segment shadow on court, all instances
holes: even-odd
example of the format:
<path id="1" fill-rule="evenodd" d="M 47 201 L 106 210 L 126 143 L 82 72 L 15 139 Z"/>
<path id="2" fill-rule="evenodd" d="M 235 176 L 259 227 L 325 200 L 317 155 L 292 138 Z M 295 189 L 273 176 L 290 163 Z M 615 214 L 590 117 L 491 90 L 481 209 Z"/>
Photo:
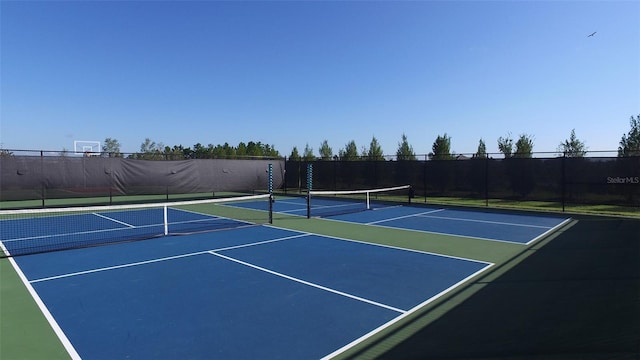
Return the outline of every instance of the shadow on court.
<path id="1" fill-rule="evenodd" d="M 384 359 L 469 359 L 506 358 L 531 359 L 640 359 L 640 220 L 584 217 L 577 223 L 493 282 L 489 283 L 470 298 L 380 357 Z"/>

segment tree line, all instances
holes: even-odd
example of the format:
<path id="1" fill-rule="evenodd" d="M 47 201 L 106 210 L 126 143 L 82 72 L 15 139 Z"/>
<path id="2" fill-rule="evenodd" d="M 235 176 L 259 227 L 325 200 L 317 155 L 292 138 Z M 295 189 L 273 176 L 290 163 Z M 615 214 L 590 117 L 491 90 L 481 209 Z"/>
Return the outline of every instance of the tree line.
<path id="1" fill-rule="evenodd" d="M 281 157 L 280 153 L 272 145 L 251 141 L 247 143 L 241 142 L 235 147 L 226 143 L 219 145 L 209 144 L 205 146 L 200 143 L 187 147 L 176 145 L 169 147 L 146 138 L 140 147 L 140 152 L 128 155 L 129 158 L 142 159 L 174 160 L 181 159 L 212 158 L 273 157 Z M 295 145 L 288 158 L 295 161 L 330 160 L 385 160 L 385 155 L 376 137 L 373 136 L 369 146 L 358 149 L 354 140 L 350 141 L 336 153 L 326 139 L 321 143 L 316 156 L 312 148 L 307 143 L 301 154 Z M 534 137 L 528 134 L 521 134 L 515 140 L 510 133 L 497 139 L 497 145 L 500 152 L 505 158 L 529 158 L 533 157 Z M 630 131 L 622 136 L 618 149 L 618 156 L 640 156 L 640 115 L 630 118 Z M 588 149 L 585 143 L 576 136 L 574 128 L 568 138 L 558 145 L 557 152 L 566 157 L 585 157 Z M 446 160 L 455 159 L 456 155 L 451 150 L 451 137 L 445 133 L 437 136 L 432 145 L 432 151 L 428 153 L 429 160 Z M 403 134 L 394 155 L 396 160 L 416 160 L 417 157 L 405 134 Z M 113 157 L 124 157 L 120 150 L 121 145 L 118 140 L 111 138 L 106 138 L 102 147 L 103 153 Z M 481 138 L 478 143 L 477 150 L 471 157 L 475 158 L 488 158 L 485 141 Z"/>
<path id="2" fill-rule="evenodd" d="M 205 146 L 200 143 L 193 145 L 193 147 L 185 147 L 182 145 L 166 146 L 162 143 L 157 143 L 148 138 L 146 138 L 140 147 L 140 151 L 136 153 L 128 154 L 127 158 L 153 160 L 170 160 L 193 159 L 220 158 L 272 157 L 280 157 L 279 153 L 272 145 L 259 142 L 248 141 L 248 143 L 240 142 L 237 146 L 233 146 L 227 143 L 217 145 L 209 144 Z M 111 157 L 124 157 L 125 155 L 120 151 L 121 145 L 117 139 L 111 138 L 106 138 L 102 147 L 103 154 L 106 154 Z"/>
<path id="3" fill-rule="evenodd" d="M 354 140 L 349 141 L 336 155 L 325 139 L 321 144 L 319 150 L 319 157 L 315 156 L 312 148 L 307 143 L 301 155 L 296 146 L 294 147 L 288 159 L 293 160 L 309 161 L 314 160 L 357 160 L 361 159 L 372 160 L 385 160 L 384 154 L 375 135 L 371 141 L 368 148 L 363 147 L 359 152 Z M 500 136 L 497 140 L 498 149 L 505 158 L 529 158 L 533 157 L 534 137 L 528 134 L 520 134 L 515 142 L 510 133 L 505 136 Z M 636 117 L 631 116 L 630 121 L 631 130 L 621 138 L 618 149 L 618 156 L 640 156 L 640 114 Z M 587 153 L 588 148 L 584 142 L 577 138 L 574 128 L 568 138 L 559 144 L 556 151 L 566 157 L 584 157 Z M 451 137 L 445 133 L 437 136 L 432 145 L 432 151 L 427 155 L 430 160 L 451 160 L 457 157 L 451 150 Z M 397 160 L 416 160 L 416 156 L 404 133 L 395 153 Z M 475 158 L 488 158 L 485 140 L 480 138 L 476 152 L 471 156 Z"/>

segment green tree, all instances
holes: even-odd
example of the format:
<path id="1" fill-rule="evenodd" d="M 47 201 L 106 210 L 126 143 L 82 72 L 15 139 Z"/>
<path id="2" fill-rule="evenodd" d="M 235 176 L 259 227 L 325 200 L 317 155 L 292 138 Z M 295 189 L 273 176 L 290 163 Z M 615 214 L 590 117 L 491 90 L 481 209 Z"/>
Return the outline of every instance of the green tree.
<path id="1" fill-rule="evenodd" d="M 182 145 L 178 145 L 180 146 L 173 146 L 172 148 L 168 146 L 165 146 L 164 151 L 163 150 L 164 155 L 167 160 L 181 160 L 187 158 L 188 158 L 188 154 L 185 153 L 185 150 Z"/>
<path id="2" fill-rule="evenodd" d="M 148 138 L 146 138 L 144 142 L 141 144 L 139 153 L 136 157 L 140 159 L 155 160 L 159 160 L 164 158 L 163 153 L 164 149 L 164 145 L 161 143 L 157 143 Z"/>
<path id="3" fill-rule="evenodd" d="M 256 143 L 252 141 L 249 141 L 247 145 L 247 155 L 252 156 L 262 156 L 263 154 L 262 155 L 263 150 L 260 143 Z"/>
<path id="4" fill-rule="evenodd" d="M 235 148 L 227 143 L 226 141 L 221 147 L 222 151 L 224 157 L 229 158 L 234 156 L 235 154 Z M 251 156 L 260 156 L 259 152 L 256 150 L 255 143 L 251 142 L 249 142 L 247 146 L 248 155 Z"/>
<path id="5" fill-rule="evenodd" d="M 294 161 L 300 161 L 301 159 L 301 157 L 298 150 L 296 146 L 294 146 L 291 153 L 289 157 L 289 160 Z"/>
<path id="6" fill-rule="evenodd" d="M 313 150 L 307 143 L 303 152 L 303 160 L 306 161 L 311 161 L 315 160 L 315 157 L 313 153 Z"/>
<path id="7" fill-rule="evenodd" d="M 209 158 L 214 156 L 213 149 L 214 151 L 213 146 L 210 146 L 206 147 L 200 143 L 196 143 L 193 147 L 193 150 L 190 151 L 190 157 L 193 158 L 198 159 L 202 159 Z"/>
<path id="8" fill-rule="evenodd" d="M 618 157 L 635 156 L 640 156 L 640 113 L 637 117 L 631 116 L 630 121 L 631 130 L 628 133 L 623 135 L 619 144 L 618 153 Z"/>
<path id="9" fill-rule="evenodd" d="M 240 142 L 237 146 L 233 146 L 228 143 L 220 144 L 217 145 L 209 144 L 205 146 L 200 143 L 194 144 L 193 149 L 189 148 L 184 149 L 181 145 L 177 148 L 182 149 L 185 158 L 194 158 L 202 159 L 219 158 L 254 157 L 280 157 L 279 152 L 271 145 L 251 141 L 248 143 Z M 177 150 L 171 149 L 172 153 L 177 154 Z"/>
<path id="10" fill-rule="evenodd" d="M 407 138 L 408 137 L 404 134 L 403 133 L 401 142 L 398 144 L 398 148 L 396 152 L 396 154 L 397 160 L 401 161 L 406 160 L 416 160 L 416 157 L 412 147 L 408 142 Z"/>
<path id="11" fill-rule="evenodd" d="M 356 144 L 354 140 L 351 140 L 346 144 L 344 149 L 339 150 L 339 158 L 342 160 L 352 161 L 355 160 L 359 160 L 359 157 L 357 148 Z"/>
<path id="12" fill-rule="evenodd" d="M 482 138 L 481 138 L 478 145 L 477 152 L 472 156 L 475 158 L 487 158 L 486 145 Z"/>
<path id="13" fill-rule="evenodd" d="M 331 160 L 333 157 L 333 152 L 332 148 L 328 145 L 328 141 L 324 140 L 320 146 L 319 150 L 320 158 L 323 160 Z"/>
<path id="14" fill-rule="evenodd" d="M 182 159 L 191 159 L 193 155 L 193 151 L 190 147 L 185 148 L 184 146 L 180 145 L 174 145 L 170 150 L 169 152 L 173 154 L 181 154 Z M 165 147 L 165 152 L 167 152 L 167 147 Z M 175 158 L 179 155 L 174 155 Z"/>
<path id="15" fill-rule="evenodd" d="M 241 157 L 245 157 L 248 155 L 248 151 L 247 146 L 244 142 L 240 142 L 238 145 L 238 147 L 236 149 L 236 155 L 237 155 Z"/>
<path id="16" fill-rule="evenodd" d="M 511 138 L 511 134 L 508 134 L 507 136 L 503 138 L 502 136 L 498 138 L 498 147 L 499 151 L 503 154 L 505 158 L 509 158 L 512 157 L 513 153 L 513 139 Z"/>
<path id="17" fill-rule="evenodd" d="M 381 147 L 378 141 L 375 136 L 371 139 L 370 145 L 368 150 L 366 153 L 368 160 L 374 160 L 379 161 L 384 160 L 384 155 Z"/>
<path id="18" fill-rule="evenodd" d="M 446 133 L 442 136 L 438 135 L 432 146 L 432 151 L 429 155 L 430 159 L 435 160 L 449 160 L 453 158 L 451 154 L 451 139 Z"/>
<path id="19" fill-rule="evenodd" d="M 532 136 L 525 134 L 521 134 L 517 142 L 516 143 L 516 147 L 515 152 L 513 155 L 514 157 L 523 158 L 531 158 L 533 153 L 533 148 L 534 144 Z"/>
<path id="20" fill-rule="evenodd" d="M 587 151 L 587 148 L 584 143 L 577 138 L 575 133 L 575 129 L 572 129 L 569 139 L 567 139 L 559 145 L 557 151 L 563 154 L 564 157 L 579 157 L 581 158 L 585 156 Z"/>
<path id="21" fill-rule="evenodd" d="M 280 157 L 279 153 L 273 146 L 268 144 L 264 144 L 260 142 L 256 142 L 250 141 L 246 146 L 247 155 L 257 157 Z M 237 148 L 233 148 L 233 155 L 237 155 L 236 149 Z"/>
<path id="22" fill-rule="evenodd" d="M 109 157 L 122 157 L 121 150 L 120 152 L 121 145 L 118 140 L 109 137 L 104 140 L 102 147 L 102 151 L 107 154 L 108 154 Z"/>
<path id="23" fill-rule="evenodd" d="M 218 145 L 207 147 L 206 151 L 210 154 L 211 158 L 223 158 L 227 157 L 225 147 L 222 145 L 218 144 Z M 224 144 L 227 145 L 228 148 L 228 144 Z"/>
<path id="24" fill-rule="evenodd" d="M 265 144 L 264 147 L 263 156 L 270 157 L 280 157 L 280 153 L 275 149 L 275 146 L 269 144 Z"/>

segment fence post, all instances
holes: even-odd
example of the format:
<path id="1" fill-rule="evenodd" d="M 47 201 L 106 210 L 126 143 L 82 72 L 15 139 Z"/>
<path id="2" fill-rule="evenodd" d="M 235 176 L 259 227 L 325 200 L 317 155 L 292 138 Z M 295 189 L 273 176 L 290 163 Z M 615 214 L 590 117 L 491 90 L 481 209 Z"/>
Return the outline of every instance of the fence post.
<path id="1" fill-rule="evenodd" d="M 41 204 L 42 208 L 45 208 L 46 188 L 45 184 L 44 169 L 44 153 L 41 149 L 40 153 L 41 169 L 40 177 L 41 175 Z"/>
<path id="2" fill-rule="evenodd" d="M 424 202 L 427 203 L 427 155 L 424 156 L 423 169 L 423 180 Z"/>
<path id="3" fill-rule="evenodd" d="M 368 161 L 372 161 L 373 162 L 374 172 L 374 186 L 372 187 L 376 188 L 380 182 L 378 180 L 378 176 L 377 165 L 378 161 L 377 159 L 373 160 L 370 159 L 372 158 L 368 158 Z"/>
<path id="4" fill-rule="evenodd" d="M 485 159 L 485 206 L 488 207 L 489 205 L 489 156 L 487 155 Z"/>
<path id="5" fill-rule="evenodd" d="M 334 156 L 333 167 L 333 190 L 337 190 L 337 164 L 339 160 L 335 157 Z"/>
<path id="6" fill-rule="evenodd" d="M 561 169 L 562 174 L 561 175 L 561 196 L 562 212 L 565 212 L 566 190 L 566 180 L 565 176 L 566 170 L 565 165 L 566 167 L 565 161 L 566 163 L 566 154 L 564 154 L 562 158 Z"/>

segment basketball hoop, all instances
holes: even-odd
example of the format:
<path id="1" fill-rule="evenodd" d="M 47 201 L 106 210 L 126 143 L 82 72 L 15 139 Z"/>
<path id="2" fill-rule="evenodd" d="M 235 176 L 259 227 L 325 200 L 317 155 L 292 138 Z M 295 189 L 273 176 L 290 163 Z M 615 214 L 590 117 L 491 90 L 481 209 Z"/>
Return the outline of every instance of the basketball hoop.
<path id="1" fill-rule="evenodd" d="M 98 141 L 87 141 L 75 140 L 74 143 L 74 152 L 77 154 L 81 154 L 85 157 L 89 157 L 100 156 L 101 152 L 101 143 Z"/>

